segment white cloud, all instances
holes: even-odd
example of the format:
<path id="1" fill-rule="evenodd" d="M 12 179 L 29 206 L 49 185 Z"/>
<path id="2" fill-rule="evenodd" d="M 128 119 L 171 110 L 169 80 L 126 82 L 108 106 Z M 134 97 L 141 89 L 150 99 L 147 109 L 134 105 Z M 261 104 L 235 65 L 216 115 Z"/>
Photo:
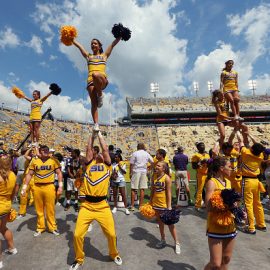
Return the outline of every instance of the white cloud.
<path id="1" fill-rule="evenodd" d="M 55 55 L 50 55 L 49 58 L 50 61 L 56 60 L 58 57 Z"/>
<path id="2" fill-rule="evenodd" d="M 16 47 L 20 45 L 20 41 L 18 37 L 13 31 L 10 27 L 6 27 L 4 31 L 0 31 L 0 48 L 12 47 Z"/>
<path id="3" fill-rule="evenodd" d="M 34 34 L 29 42 L 25 42 L 25 46 L 26 46 L 33 49 L 37 54 L 42 54 L 43 52 L 42 46 L 42 42 L 41 38 L 40 38 L 36 36 Z"/>
<path id="4" fill-rule="evenodd" d="M 93 1 L 78 0 L 74 3 L 67 1 L 60 5 L 52 4 L 38 4 L 36 13 L 32 16 L 43 31 L 50 36 L 58 36 L 58 32 L 61 25 L 65 24 L 74 25 L 77 29 L 79 34 L 78 41 L 88 50 L 90 50 L 89 45 L 90 39 L 95 37 L 101 40 L 106 48 L 113 40 L 111 29 L 114 23 L 121 22 L 132 30 L 132 38 L 127 42 L 122 42 L 115 48 L 108 62 L 107 69 L 109 81 L 117 86 L 122 97 L 128 96 L 145 96 L 150 95 L 149 90 L 149 86 L 152 81 L 156 81 L 160 83 L 160 96 L 175 95 L 183 92 L 182 81 L 182 73 L 187 60 L 186 49 L 187 45 L 187 41 L 183 39 L 177 39 L 173 34 L 177 27 L 176 17 L 169 14 L 170 9 L 175 5 L 176 1 L 172 0 L 159 0 L 147 1 L 142 5 L 138 5 L 136 1 L 130 0 L 117 0 L 113 1 L 107 0 L 101 1 L 97 0 Z M 86 71 L 86 63 L 76 48 L 61 45 L 60 50 L 66 55 L 76 68 L 82 71 Z M 95 14 L 95 16 L 89 16 L 89 14 Z"/>

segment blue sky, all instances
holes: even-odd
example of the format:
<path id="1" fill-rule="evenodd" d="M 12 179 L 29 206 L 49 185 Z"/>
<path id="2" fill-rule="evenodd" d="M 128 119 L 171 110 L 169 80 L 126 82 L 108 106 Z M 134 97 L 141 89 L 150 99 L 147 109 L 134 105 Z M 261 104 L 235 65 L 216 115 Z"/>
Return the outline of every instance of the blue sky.
<path id="1" fill-rule="evenodd" d="M 136 0 L 111 0 L 21 1 L 10 0 L 1 2 L 0 21 L 0 103 L 26 112 L 30 108 L 27 102 L 17 100 L 10 92 L 11 85 L 18 85 L 29 97 L 34 89 L 39 89 L 43 94 L 48 92 L 49 83 L 56 82 L 61 86 L 63 91 L 60 97 L 50 97 L 43 109 L 51 106 L 56 117 L 84 121 L 92 120 L 89 114 L 90 105 L 85 88 L 87 72 L 86 63 L 76 48 L 63 46 L 59 41 L 59 27 L 66 24 L 74 25 L 79 32 L 78 40 L 89 51 L 89 42 L 93 37 L 100 38 L 105 48 L 114 40 L 110 30 L 114 23 L 121 22 L 132 30 L 132 38 L 127 42 L 122 42 L 115 47 L 107 63 L 107 71 L 110 84 L 105 90 L 105 105 L 100 111 L 101 122 L 109 122 L 110 109 L 109 100 L 112 100 L 111 114 L 113 118 L 126 114 L 125 97 L 150 96 L 149 88 L 150 82 L 158 82 L 160 86 L 159 96 L 194 96 L 192 81 L 199 82 L 199 96 L 208 96 L 207 81 L 213 81 L 214 88 L 218 88 L 220 72 L 226 60 L 235 59 L 235 69 L 239 72 L 240 94 L 251 94 L 246 81 L 253 79 L 257 80 L 257 94 L 270 94 L 269 56 L 270 8 L 268 1 L 198 0 L 156 0 L 150 1 Z"/>

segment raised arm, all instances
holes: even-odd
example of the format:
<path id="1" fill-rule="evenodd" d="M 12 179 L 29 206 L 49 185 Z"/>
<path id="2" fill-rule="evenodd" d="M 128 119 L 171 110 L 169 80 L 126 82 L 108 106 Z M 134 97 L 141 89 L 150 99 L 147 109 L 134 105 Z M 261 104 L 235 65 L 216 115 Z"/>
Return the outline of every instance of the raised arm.
<path id="1" fill-rule="evenodd" d="M 94 138 L 92 134 L 89 137 L 87 146 L 86 151 L 86 155 L 85 162 L 88 163 L 93 160 L 93 148 Z"/>
<path id="2" fill-rule="evenodd" d="M 52 96 L 52 92 L 50 92 L 39 100 L 42 102 L 44 102 L 51 94 Z"/>
<path id="3" fill-rule="evenodd" d="M 109 57 L 113 49 L 118 43 L 121 39 L 121 37 L 120 37 L 116 39 L 109 45 L 104 54 L 106 58 L 110 58 Z"/>
<path id="4" fill-rule="evenodd" d="M 73 41 L 73 45 L 77 47 L 80 51 L 83 57 L 87 59 L 87 58 L 89 54 L 89 52 L 85 50 L 85 48 L 78 42 L 74 39 Z"/>
<path id="5" fill-rule="evenodd" d="M 232 145 L 236 132 L 235 128 L 230 135 L 228 141 L 228 142 Z"/>
<path id="6" fill-rule="evenodd" d="M 32 102 L 32 99 L 31 99 L 26 96 L 24 96 L 24 99 L 30 102 Z"/>
<path id="7" fill-rule="evenodd" d="M 108 165 L 112 164 L 111 163 L 111 159 L 109 154 L 108 147 L 100 131 L 98 133 L 99 144 L 100 143 L 102 150 L 102 154 L 104 159 L 104 163 Z"/>

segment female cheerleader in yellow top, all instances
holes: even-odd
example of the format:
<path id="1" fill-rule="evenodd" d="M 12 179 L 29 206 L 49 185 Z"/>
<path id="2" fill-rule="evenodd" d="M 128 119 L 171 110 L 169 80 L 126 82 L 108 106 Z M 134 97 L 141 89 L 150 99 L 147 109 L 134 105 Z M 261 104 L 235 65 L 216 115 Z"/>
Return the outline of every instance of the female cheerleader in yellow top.
<path id="1" fill-rule="evenodd" d="M 210 199 L 213 194 L 216 190 L 230 189 L 231 187 L 230 181 L 225 178 L 230 175 L 231 171 L 231 165 L 230 161 L 222 157 L 218 157 L 213 160 L 209 174 L 211 178 L 207 181 L 206 186 L 206 204 L 208 213 L 207 220 L 207 228 L 208 242 L 210 254 L 210 262 L 205 266 L 204 270 L 219 269 L 228 269 L 228 265 L 230 261 L 232 255 L 233 249 L 235 242 L 235 237 L 237 233 L 234 222 L 229 225 L 220 225 L 216 222 L 216 218 L 219 210 L 212 207 Z"/>
<path id="2" fill-rule="evenodd" d="M 78 42 L 74 38 L 73 43 L 80 51 L 82 55 L 87 61 L 88 69 L 87 89 L 91 100 L 91 111 L 93 120 L 95 125 L 93 130 L 97 131 L 99 130 L 98 119 L 98 108 L 102 107 L 103 103 L 103 95 L 102 90 L 104 90 L 108 84 L 106 72 L 106 62 L 110 55 L 115 45 L 120 41 L 121 37 L 114 40 L 109 46 L 104 53 L 101 42 L 97 39 L 92 39 L 91 44 L 92 54 L 85 50 L 83 46 Z"/>
<path id="3" fill-rule="evenodd" d="M 40 126 L 42 117 L 41 112 L 41 108 L 43 104 L 43 102 L 53 93 L 51 92 L 50 92 L 45 96 L 41 98 L 40 93 L 40 91 L 36 90 L 34 90 L 33 93 L 33 99 L 31 99 L 25 96 L 24 97 L 27 101 L 31 102 L 30 124 L 30 129 L 32 142 L 33 144 L 37 144 L 39 140 L 40 136 Z"/>
<path id="4" fill-rule="evenodd" d="M 6 155 L 2 155 L 0 158 L 0 231 L 3 236 L 7 242 L 8 248 L 5 253 L 12 255 L 17 253 L 17 249 L 14 247 L 13 236 L 12 232 L 6 226 L 11 208 L 15 190 L 16 178 L 15 174 L 11 170 L 11 158 Z M 0 242 L 0 270 L 3 266 L 2 259 L 2 253 L 1 240 Z"/>
<path id="5" fill-rule="evenodd" d="M 168 174 L 168 167 L 166 162 L 162 161 L 157 163 L 155 169 L 155 175 L 152 179 L 151 194 L 150 199 L 150 203 L 156 212 L 157 222 L 158 222 L 161 236 L 161 241 L 157 243 L 156 248 L 162 248 L 166 246 L 164 227 L 164 223 L 160 220 L 160 213 L 164 210 L 171 209 L 171 197 L 172 199 L 171 190 L 171 180 Z M 174 224 L 168 226 L 171 234 L 175 242 L 175 251 L 178 255 L 181 253 L 180 244 L 177 235 L 176 229 Z"/>
<path id="6" fill-rule="evenodd" d="M 240 100 L 238 86 L 238 73 L 232 69 L 234 62 L 233 60 L 229 60 L 225 62 L 225 68 L 223 68 L 220 78 L 220 90 L 223 91 L 223 92 L 228 103 L 230 103 L 231 109 L 233 113 L 236 120 L 242 120 L 244 119 L 240 117 L 240 111 L 239 102 Z"/>
<path id="7" fill-rule="evenodd" d="M 230 117 L 229 114 L 229 110 L 228 106 L 225 101 L 224 94 L 219 90 L 214 90 L 212 94 L 212 103 L 215 107 L 217 114 L 217 120 L 216 118 L 218 128 L 220 135 L 219 143 L 221 147 L 224 142 L 225 138 L 225 126 L 229 126 L 234 127 L 237 129 L 242 129 L 242 132 L 245 143 L 248 143 L 248 140 L 247 135 L 248 129 L 246 125 L 241 122 L 237 121 L 234 117 Z"/>

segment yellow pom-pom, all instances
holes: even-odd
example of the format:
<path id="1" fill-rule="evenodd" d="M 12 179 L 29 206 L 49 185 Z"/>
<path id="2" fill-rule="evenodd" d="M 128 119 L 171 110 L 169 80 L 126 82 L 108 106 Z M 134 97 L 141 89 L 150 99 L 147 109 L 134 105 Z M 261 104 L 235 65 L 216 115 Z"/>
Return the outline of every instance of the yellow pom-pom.
<path id="1" fill-rule="evenodd" d="M 210 200 L 212 207 L 218 209 L 216 210 L 220 210 L 223 211 L 227 209 L 228 208 L 224 205 L 223 200 L 221 196 L 221 190 L 217 190 L 215 191 L 214 191 L 210 199 Z"/>
<path id="2" fill-rule="evenodd" d="M 155 215 L 155 211 L 149 203 L 146 204 L 141 207 L 140 208 L 140 213 L 145 217 L 149 219 L 152 219 Z"/>
<path id="3" fill-rule="evenodd" d="M 9 213 L 7 221 L 9 222 L 13 222 L 16 218 L 17 217 L 17 213 L 15 209 L 12 208 L 10 211 L 10 213 Z"/>
<path id="4" fill-rule="evenodd" d="M 14 93 L 17 98 L 24 98 L 25 96 L 24 92 L 20 89 L 18 87 L 14 86 L 12 89 L 12 93 Z"/>
<path id="5" fill-rule="evenodd" d="M 216 218 L 216 222 L 218 225 L 225 226 L 231 225 L 234 221 L 234 216 L 228 209 L 227 211 L 223 211 L 216 213 L 215 214 Z"/>
<path id="6" fill-rule="evenodd" d="M 62 26 L 60 30 L 61 35 L 61 39 L 60 37 L 61 42 L 67 46 L 71 46 L 74 39 L 75 38 L 77 37 L 77 30 L 74 26 L 64 25 L 66 26 Z"/>

